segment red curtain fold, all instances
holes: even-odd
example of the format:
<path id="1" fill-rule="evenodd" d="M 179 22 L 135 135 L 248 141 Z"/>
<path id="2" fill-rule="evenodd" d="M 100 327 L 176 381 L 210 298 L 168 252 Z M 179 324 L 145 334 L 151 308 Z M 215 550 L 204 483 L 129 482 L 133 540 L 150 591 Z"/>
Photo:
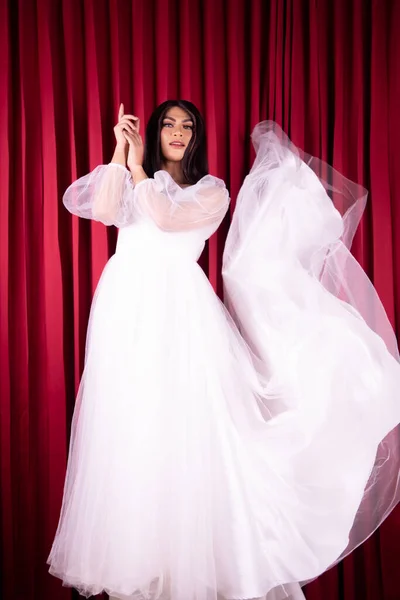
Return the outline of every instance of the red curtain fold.
<path id="1" fill-rule="evenodd" d="M 225 179 L 234 200 L 254 157 L 250 141 L 251 128 L 261 119 L 275 119 L 299 147 L 329 162 L 348 177 L 364 184 L 370 191 L 368 206 L 352 250 L 373 280 L 394 326 L 400 326 L 400 154 L 397 147 L 400 136 L 400 3 L 394 0 L 111 0 L 0 0 L 0 464 L 1 590 L 5 600 L 71 598 L 71 591 L 47 573 L 46 561 L 59 516 L 68 448 L 68 437 L 76 390 L 83 365 L 86 328 L 92 295 L 104 265 L 116 246 L 117 230 L 71 217 L 61 204 L 62 194 L 71 181 L 112 158 L 113 131 L 119 103 L 141 118 L 142 128 L 156 105 L 170 97 L 192 100 L 204 114 L 207 128 L 210 172 Z M 375 535 L 357 551 L 306 589 L 309 600 L 399 600 L 396 559 L 399 552 L 400 512 L 396 509 Z M 229 221 L 228 217 L 209 243 L 200 261 L 217 292 L 221 295 L 221 258 Z"/>

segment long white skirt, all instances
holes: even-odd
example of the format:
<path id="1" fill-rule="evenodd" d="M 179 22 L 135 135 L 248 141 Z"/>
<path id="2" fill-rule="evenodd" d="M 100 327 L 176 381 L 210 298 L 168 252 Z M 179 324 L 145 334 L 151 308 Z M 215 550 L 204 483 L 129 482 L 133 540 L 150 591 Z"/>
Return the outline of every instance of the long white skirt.
<path id="1" fill-rule="evenodd" d="M 301 585 L 321 574 L 370 535 L 399 501 L 400 364 L 393 332 L 372 284 L 347 250 L 357 223 L 358 189 L 331 170 L 325 188 L 274 124 L 265 122 L 256 127 L 257 159 L 240 192 L 225 250 L 223 270 L 228 313 L 190 252 L 196 246 L 195 231 L 174 249 L 175 238 L 142 228 L 119 232 L 137 251 L 118 249 L 105 268 L 93 302 L 87 340 L 86 363 L 74 414 L 66 483 L 60 521 L 48 561 L 52 573 L 87 597 L 104 590 L 120 600 L 217 600 L 302 598 Z M 343 221 L 335 206 L 340 190 L 344 190 Z"/>
<path id="2" fill-rule="evenodd" d="M 314 399 L 303 406 L 313 434 L 309 444 L 299 443 L 296 427 L 288 412 L 270 420 L 248 348 L 200 267 L 195 262 L 162 260 L 149 262 L 140 257 L 115 254 L 106 265 L 93 302 L 88 334 L 86 362 L 73 420 L 69 460 L 61 518 L 49 560 L 50 572 L 86 596 L 106 591 L 118 598 L 166 598 L 176 600 L 303 597 L 297 582 L 313 578 L 329 566 L 346 547 L 350 529 L 373 464 L 378 442 L 387 433 L 392 417 L 380 414 L 379 402 L 371 400 L 367 407 L 361 390 L 344 395 L 343 383 L 330 376 L 330 365 L 348 332 L 340 317 L 340 304 L 333 303 L 332 313 L 319 328 L 320 341 L 317 357 L 314 344 L 305 344 L 298 368 L 303 369 L 304 394 L 312 390 Z M 392 384 L 390 355 L 385 354 L 387 387 Z M 374 373 L 365 368 L 366 385 L 375 385 Z M 324 395 L 321 411 L 314 402 L 317 393 Z M 318 371 L 317 360 L 324 365 L 324 374 Z M 355 361 L 369 360 L 363 353 Z"/>

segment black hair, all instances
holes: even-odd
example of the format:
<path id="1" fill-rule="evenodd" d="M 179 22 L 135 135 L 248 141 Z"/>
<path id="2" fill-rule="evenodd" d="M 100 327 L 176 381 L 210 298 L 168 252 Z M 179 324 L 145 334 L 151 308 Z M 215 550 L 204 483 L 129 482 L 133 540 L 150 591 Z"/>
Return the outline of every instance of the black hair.
<path id="1" fill-rule="evenodd" d="M 193 133 L 182 159 L 182 169 L 185 183 L 194 184 L 204 176 L 208 174 L 208 165 L 206 149 L 206 141 L 205 126 L 203 118 L 201 114 L 194 104 L 186 100 L 167 100 L 158 106 L 151 115 L 147 124 L 146 129 L 143 164 L 143 168 L 148 177 L 154 177 L 154 173 L 162 168 L 162 164 L 163 158 L 161 148 L 161 131 L 166 112 L 172 107 L 179 107 L 186 111 L 190 116 L 193 122 Z"/>

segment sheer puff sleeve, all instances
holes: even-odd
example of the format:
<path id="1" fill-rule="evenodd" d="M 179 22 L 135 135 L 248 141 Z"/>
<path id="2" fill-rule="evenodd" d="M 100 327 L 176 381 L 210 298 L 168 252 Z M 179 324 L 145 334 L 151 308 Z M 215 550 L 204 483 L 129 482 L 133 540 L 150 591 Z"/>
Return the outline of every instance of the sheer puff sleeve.
<path id="1" fill-rule="evenodd" d="M 107 165 L 100 165 L 91 172 L 71 184 L 64 194 L 63 203 L 71 213 L 81 217 L 96 220 L 108 225 L 122 227 L 131 224 L 137 217 L 150 218 L 163 231 L 185 231 L 205 227 L 217 229 L 228 208 L 230 199 L 224 181 L 208 174 L 193 185 L 183 189 L 174 181 L 168 172 L 161 170 L 156 172 L 153 178 L 148 178 L 135 185 L 129 171 L 121 165 L 114 163 Z"/>
<path id="2" fill-rule="evenodd" d="M 165 231 L 185 231 L 211 226 L 216 230 L 227 211 L 229 204 L 229 194 L 224 182 L 219 178 L 209 175 L 204 176 L 194 185 L 182 189 L 166 171 L 156 171 L 153 178 L 145 179 L 137 184 L 135 190 L 135 210 L 138 215 L 151 218 L 159 228 Z"/>
<path id="3" fill-rule="evenodd" d="M 106 225 L 114 225 L 118 227 L 122 227 L 131 223 L 134 217 L 134 186 L 130 172 L 124 167 L 116 163 L 111 163 L 107 165 L 99 165 L 93 171 L 73 182 L 67 189 L 63 198 L 63 203 L 70 212 L 80 217 L 99 221 Z"/>

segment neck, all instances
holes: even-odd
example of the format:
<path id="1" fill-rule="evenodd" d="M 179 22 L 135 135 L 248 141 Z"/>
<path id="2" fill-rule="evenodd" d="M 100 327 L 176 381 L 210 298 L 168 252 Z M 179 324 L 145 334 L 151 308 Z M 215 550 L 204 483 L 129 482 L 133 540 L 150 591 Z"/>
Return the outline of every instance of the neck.
<path id="1" fill-rule="evenodd" d="M 162 165 L 162 169 L 167 171 L 169 173 L 176 183 L 180 184 L 185 183 L 182 169 L 181 162 L 172 161 L 164 160 Z"/>

